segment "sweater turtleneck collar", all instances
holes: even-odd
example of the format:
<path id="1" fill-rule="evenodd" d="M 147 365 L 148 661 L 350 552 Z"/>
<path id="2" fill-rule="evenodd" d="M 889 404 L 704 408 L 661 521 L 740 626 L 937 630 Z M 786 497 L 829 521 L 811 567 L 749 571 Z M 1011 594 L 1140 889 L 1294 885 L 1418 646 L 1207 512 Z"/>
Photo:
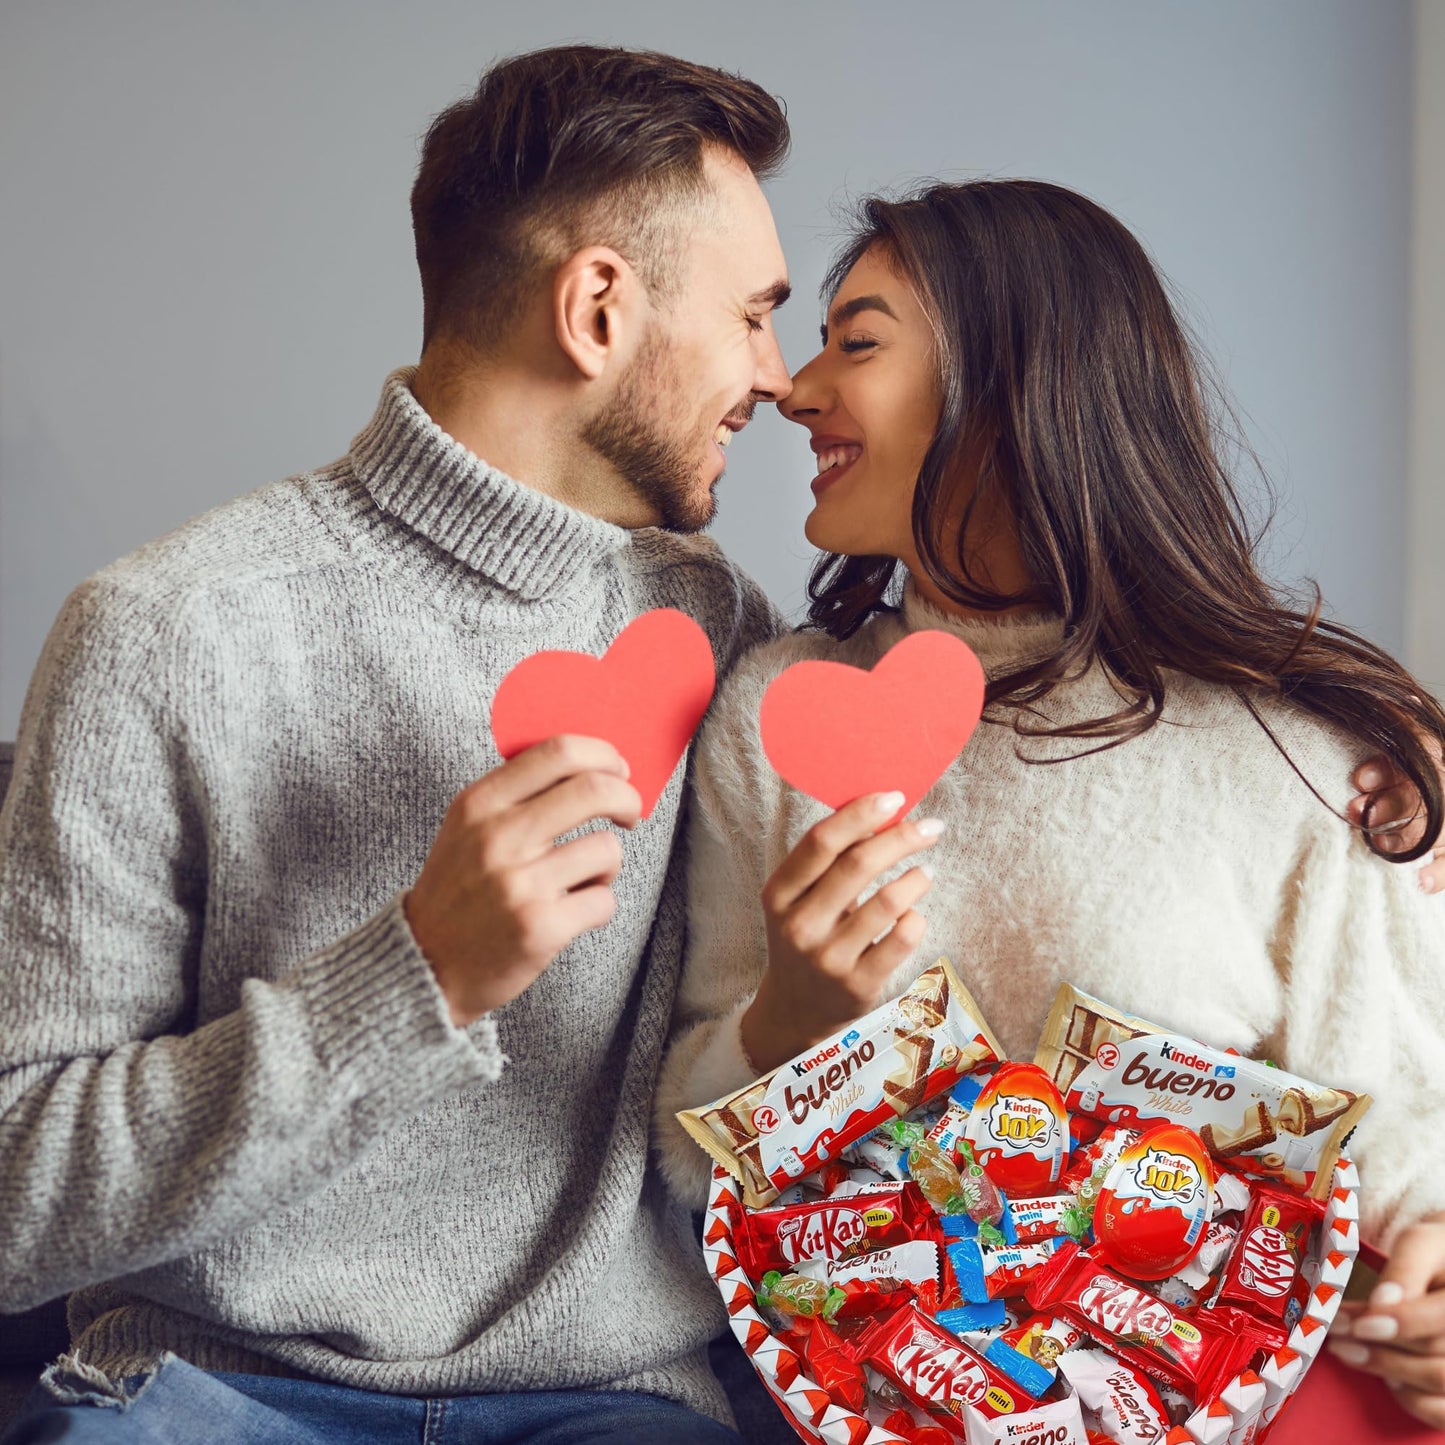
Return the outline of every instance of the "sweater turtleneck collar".
<path id="1" fill-rule="evenodd" d="M 607 556 L 621 551 L 630 543 L 629 531 L 564 504 L 495 470 L 436 425 L 410 390 L 415 367 L 397 369 L 387 379 L 374 417 L 351 444 L 350 459 L 356 475 L 378 507 L 468 566 L 519 596 L 533 601 L 564 588 Z"/>
<path id="2" fill-rule="evenodd" d="M 965 641 L 978 657 L 989 679 L 1018 670 L 1040 660 L 1057 650 L 1064 637 L 1064 620 L 1058 613 L 1042 611 L 983 619 L 961 617 L 940 611 L 920 596 L 911 578 L 906 582 L 902 603 L 902 622 L 908 632 L 935 629 L 949 632 Z"/>

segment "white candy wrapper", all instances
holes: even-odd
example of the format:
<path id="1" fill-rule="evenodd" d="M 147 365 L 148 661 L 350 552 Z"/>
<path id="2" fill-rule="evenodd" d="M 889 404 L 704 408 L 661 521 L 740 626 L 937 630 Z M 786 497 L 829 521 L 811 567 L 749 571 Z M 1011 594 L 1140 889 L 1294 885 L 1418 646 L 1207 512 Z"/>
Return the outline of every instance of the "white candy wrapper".
<path id="1" fill-rule="evenodd" d="M 1320 1199 L 1327 1197 L 1342 1143 L 1370 1106 L 1370 1096 L 1316 1084 L 1247 1057 L 1212 1047 L 1120 1011 L 1063 983 L 1057 994 L 1034 1060 L 1058 1085 L 1069 1111 L 1133 1128 L 1158 1120 L 1184 1124 L 1198 1133 L 1214 1159 L 1245 1174 L 1271 1179 Z"/>
<path id="2" fill-rule="evenodd" d="M 967 1445 L 1088 1445 L 1079 1400 L 1072 1394 L 1064 1398 L 988 1421 L 969 1406 L 963 1406 Z"/>
<path id="3" fill-rule="evenodd" d="M 838 1155 L 885 1120 L 903 1118 L 927 1100 L 948 1092 L 961 1077 L 1003 1058 L 1003 1050 L 975 1002 L 945 958 L 919 976 L 907 990 L 805 1055 L 801 1055 L 746 1087 L 701 1108 L 682 1111 L 677 1118 L 713 1159 L 743 1183 L 745 1201 L 751 1208 L 768 1204 L 781 1190 Z"/>

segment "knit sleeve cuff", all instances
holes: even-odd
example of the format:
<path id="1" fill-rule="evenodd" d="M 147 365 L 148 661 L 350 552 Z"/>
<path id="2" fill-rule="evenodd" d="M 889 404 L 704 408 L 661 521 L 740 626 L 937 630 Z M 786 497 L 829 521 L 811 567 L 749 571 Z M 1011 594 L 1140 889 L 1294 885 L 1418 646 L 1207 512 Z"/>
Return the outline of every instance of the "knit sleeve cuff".
<path id="1" fill-rule="evenodd" d="M 354 1095 L 386 1096 L 390 1106 L 409 1113 L 470 1083 L 496 1081 L 505 1065 L 494 1020 L 487 1015 L 464 1031 L 452 1023 L 446 1001 L 406 921 L 400 893 L 375 916 L 330 947 L 308 957 L 297 970 L 297 983 L 309 1010 L 317 1054 L 332 1075 Z"/>
<path id="2" fill-rule="evenodd" d="M 699 1054 L 689 1075 L 688 1092 L 694 1107 L 706 1104 L 746 1086 L 758 1077 L 759 1072 L 748 1059 L 741 1038 L 741 1019 L 753 1001 L 750 995 L 718 1022 L 707 1042 Z"/>

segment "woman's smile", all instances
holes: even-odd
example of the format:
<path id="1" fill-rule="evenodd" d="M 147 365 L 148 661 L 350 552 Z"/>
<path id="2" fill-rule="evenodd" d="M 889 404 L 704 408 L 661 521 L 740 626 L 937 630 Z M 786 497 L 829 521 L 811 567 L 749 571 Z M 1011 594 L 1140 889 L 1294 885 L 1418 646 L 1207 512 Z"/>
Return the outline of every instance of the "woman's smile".
<path id="1" fill-rule="evenodd" d="M 842 477 L 862 455 L 863 449 L 862 444 L 851 439 L 829 435 L 816 435 L 809 441 L 817 461 L 817 474 L 811 485 L 815 496 L 821 496 L 824 490 Z"/>

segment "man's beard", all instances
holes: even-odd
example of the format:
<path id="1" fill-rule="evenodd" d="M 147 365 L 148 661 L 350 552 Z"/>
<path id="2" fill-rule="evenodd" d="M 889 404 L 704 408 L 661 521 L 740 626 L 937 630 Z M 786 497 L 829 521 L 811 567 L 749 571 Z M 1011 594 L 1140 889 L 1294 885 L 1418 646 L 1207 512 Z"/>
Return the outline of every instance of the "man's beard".
<path id="1" fill-rule="evenodd" d="M 664 529 L 684 533 L 699 532 L 711 522 L 717 509 L 712 489 L 700 481 L 702 459 L 695 438 L 696 418 L 686 418 L 686 409 L 673 386 L 672 350 L 655 326 L 644 340 L 636 358 L 621 381 L 611 407 L 588 423 L 581 436 L 656 512 Z"/>

